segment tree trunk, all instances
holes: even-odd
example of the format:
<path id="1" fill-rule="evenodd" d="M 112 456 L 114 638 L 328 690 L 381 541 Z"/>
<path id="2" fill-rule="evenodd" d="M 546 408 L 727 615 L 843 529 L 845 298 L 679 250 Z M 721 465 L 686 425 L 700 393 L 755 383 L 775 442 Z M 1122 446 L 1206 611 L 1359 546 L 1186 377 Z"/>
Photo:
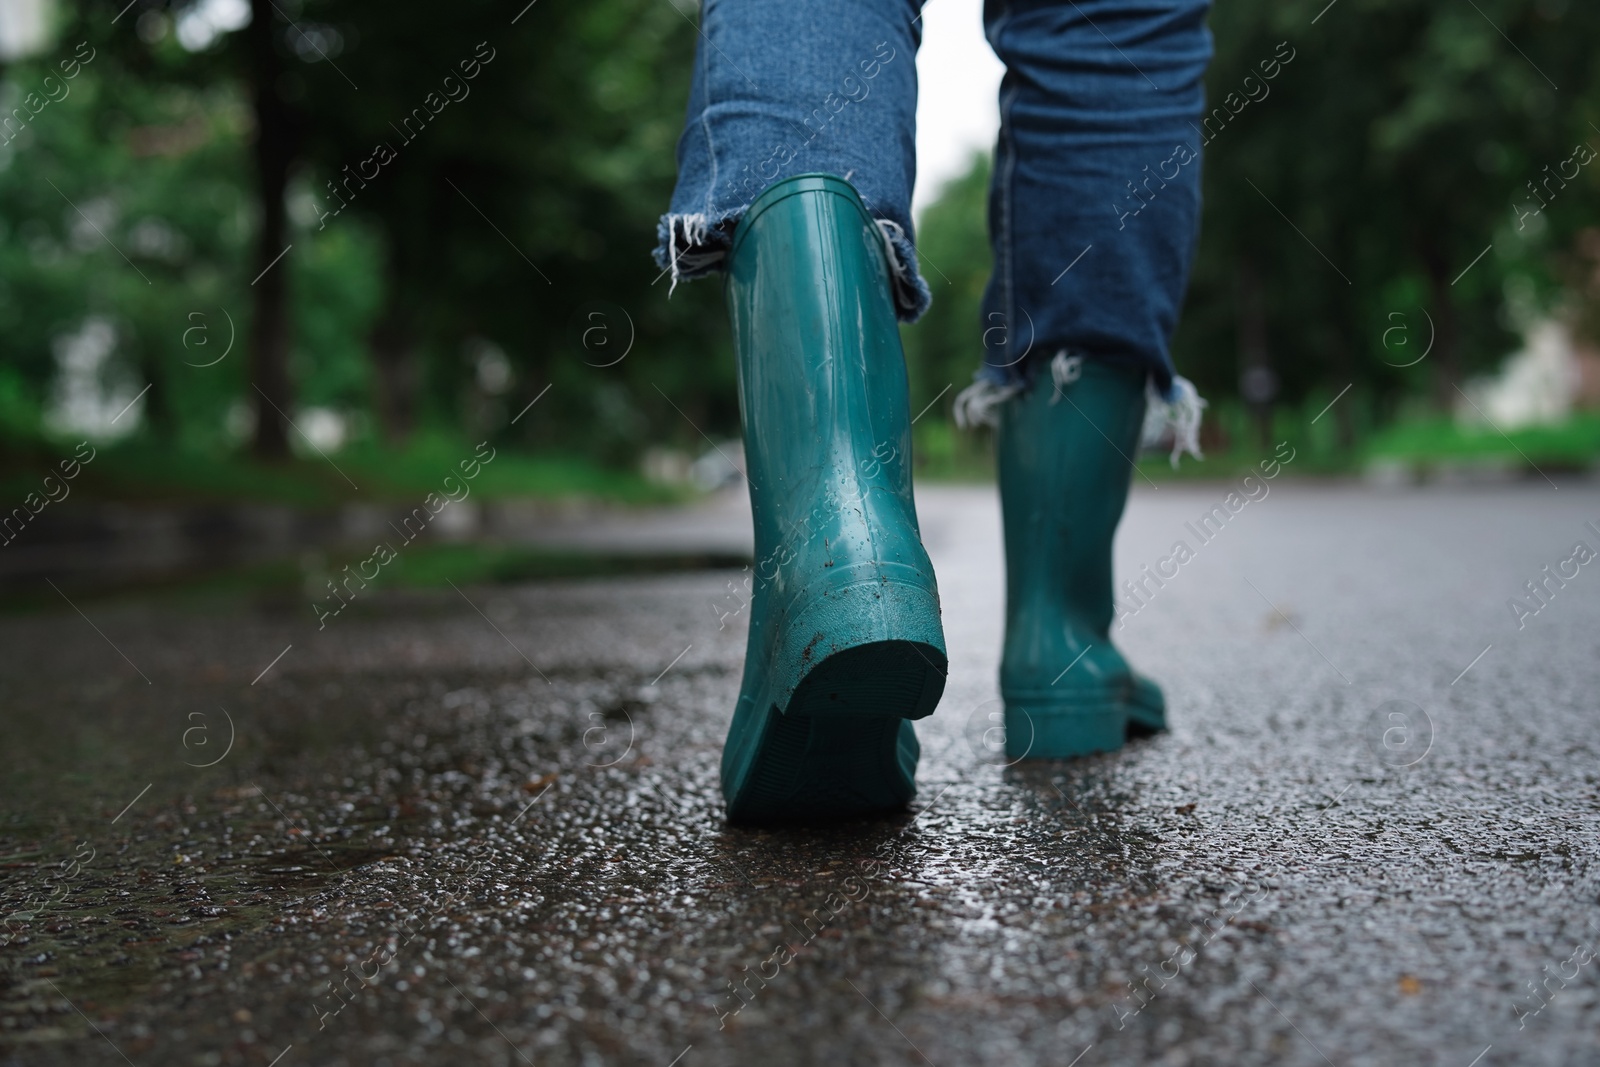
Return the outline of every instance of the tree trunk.
<path id="1" fill-rule="evenodd" d="M 1354 418 L 1355 394 L 1346 394 L 1335 403 L 1333 413 L 1336 429 L 1336 440 L 1341 451 L 1348 453 L 1354 449 L 1356 435 Z M 1351 342 L 1343 322 L 1337 324 L 1333 341 L 1334 367 L 1339 378 L 1353 385 L 1355 373 Z M 1335 381 L 1333 385 L 1342 390 L 1346 387 Z"/>
<path id="2" fill-rule="evenodd" d="M 386 281 L 385 304 L 381 316 L 369 335 L 369 348 L 376 379 L 376 404 L 381 428 L 386 440 L 396 446 L 403 444 L 415 426 L 418 372 L 411 320 L 402 288 L 403 272 L 394 261 L 395 252 L 391 251 Z"/>
<path id="3" fill-rule="evenodd" d="M 1435 406 L 1443 414 L 1453 410 L 1457 396 L 1456 387 L 1461 375 L 1458 321 L 1452 299 L 1449 266 L 1444 252 L 1430 242 L 1422 246 L 1422 255 L 1428 274 L 1435 332 L 1431 358 L 1433 362 L 1433 386 Z"/>
<path id="4" fill-rule="evenodd" d="M 144 397 L 143 416 L 142 420 L 152 438 L 165 444 L 175 444 L 178 438 L 177 421 L 172 405 L 167 377 L 153 352 L 141 346 L 138 351 L 136 362 L 140 375 L 149 385 Z"/>
<path id="5" fill-rule="evenodd" d="M 1256 421 L 1262 449 L 1273 448 L 1272 403 L 1276 388 L 1276 376 L 1271 367 L 1264 288 L 1259 274 L 1252 259 L 1241 257 L 1237 270 L 1239 309 L 1239 337 L 1241 372 L 1241 390 Z"/>
<path id="6" fill-rule="evenodd" d="M 245 32 L 251 77 L 256 128 L 254 155 L 260 210 L 260 226 L 252 271 L 253 313 L 250 338 L 251 350 L 252 401 L 256 414 L 252 451 L 257 458 L 274 460 L 288 457 L 287 419 L 292 403 L 287 365 L 289 344 L 287 257 L 280 258 L 288 245 L 285 194 L 294 152 L 293 116 L 277 90 L 282 67 L 275 47 L 274 6 L 272 0 L 251 0 L 251 21 Z"/>
<path id="7" fill-rule="evenodd" d="M 1335 403 L 1332 416 L 1335 421 L 1337 443 L 1340 450 L 1348 454 L 1354 449 L 1356 436 L 1353 386 L 1357 377 L 1362 375 L 1356 365 L 1354 354 L 1356 347 L 1355 336 L 1359 329 L 1359 311 L 1351 288 L 1334 291 L 1331 344 L 1332 368 L 1337 378 L 1330 383 L 1336 390 L 1344 390 L 1348 383 L 1352 389 Z M 1353 253 L 1346 255 L 1343 261 L 1353 262 L 1358 258 Z"/>

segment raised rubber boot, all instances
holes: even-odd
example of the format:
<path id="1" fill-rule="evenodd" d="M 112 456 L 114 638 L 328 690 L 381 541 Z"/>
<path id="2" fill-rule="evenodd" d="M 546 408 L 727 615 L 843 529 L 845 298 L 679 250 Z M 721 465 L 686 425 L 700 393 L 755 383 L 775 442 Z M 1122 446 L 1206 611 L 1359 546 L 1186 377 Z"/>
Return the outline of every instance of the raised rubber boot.
<path id="1" fill-rule="evenodd" d="M 748 642 L 741 692 L 723 754 L 721 779 L 730 820 L 761 821 L 836 816 L 902 807 L 912 798 L 919 747 L 909 720 L 930 715 L 942 694 L 947 663 L 934 575 L 920 539 L 912 498 L 908 383 L 891 293 L 890 266 L 879 229 L 850 184 L 830 175 L 800 175 L 772 186 L 755 201 L 735 231 L 728 259 L 726 292 L 733 328 L 756 557 Z"/>
<path id="2" fill-rule="evenodd" d="M 1009 758 L 1060 758 L 1119 748 L 1129 735 L 1165 729 L 1165 705 L 1159 686 L 1135 673 L 1108 637 L 1114 609 L 1112 541 L 1126 502 L 1146 408 L 1145 372 L 1084 360 L 1075 380 L 1058 385 L 1047 376 L 1001 405 L 997 446 L 1007 571 L 1006 633 L 1000 673 Z"/>

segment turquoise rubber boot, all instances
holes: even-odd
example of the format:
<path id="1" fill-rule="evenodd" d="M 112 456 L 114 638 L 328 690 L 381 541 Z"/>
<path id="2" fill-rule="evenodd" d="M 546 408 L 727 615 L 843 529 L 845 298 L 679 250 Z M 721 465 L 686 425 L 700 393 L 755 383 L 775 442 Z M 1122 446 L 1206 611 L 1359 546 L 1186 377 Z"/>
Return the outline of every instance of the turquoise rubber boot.
<path id="1" fill-rule="evenodd" d="M 909 720 L 930 715 L 942 694 L 947 665 L 935 580 L 916 522 L 911 486 L 909 394 L 883 239 L 852 185 L 831 175 L 801 175 L 774 185 L 757 198 L 735 231 L 728 259 L 726 292 L 733 328 L 756 557 L 748 642 L 741 693 L 723 754 L 721 778 L 730 820 L 761 821 L 837 816 L 903 807 L 912 797 L 919 747 Z"/>
<path id="2" fill-rule="evenodd" d="M 1077 380 L 1056 386 L 1048 375 L 1001 406 L 997 444 L 1007 570 L 1007 620 L 1000 678 L 1009 758 L 1062 758 L 1120 748 L 1129 734 L 1165 730 L 1165 701 L 1158 686 L 1134 672 L 1108 637 L 1114 610 L 1111 540 L 1124 510 L 1146 407 L 1145 372 L 1084 360 Z"/>

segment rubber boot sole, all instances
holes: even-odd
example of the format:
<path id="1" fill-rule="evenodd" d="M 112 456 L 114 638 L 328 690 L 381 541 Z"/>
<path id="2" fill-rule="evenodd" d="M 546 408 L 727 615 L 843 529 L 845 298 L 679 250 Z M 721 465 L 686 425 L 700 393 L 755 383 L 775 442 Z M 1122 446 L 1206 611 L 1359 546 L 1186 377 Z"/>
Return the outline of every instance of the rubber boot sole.
<path id="1" fill-rule="evenodd" d="M 932 714 L 942 694 L 947 666 L 945 653 L 935 646 L 915 641 L 889 640 L 859 645 L 824 657 L 804 676 L 784 711 L 772 704 L 762 713 L 761 734 L 752 763 L 728 809 L 731 821 L 768 822 L 837 818 L 904 807 L 915 796 L 914 771 L 919 751 L 910 721 Z"/>
<path id="2" fill-rule="evenodd" d="M 1010 760 L 1067 758 L 1120 749 L 1127 739 L 1130 719 L 1127 707 L 1112 698 L 1065 705 L 1058 696 L 1049 700 L 1006 697 L 1004 714 L 1007 756 Z"/>

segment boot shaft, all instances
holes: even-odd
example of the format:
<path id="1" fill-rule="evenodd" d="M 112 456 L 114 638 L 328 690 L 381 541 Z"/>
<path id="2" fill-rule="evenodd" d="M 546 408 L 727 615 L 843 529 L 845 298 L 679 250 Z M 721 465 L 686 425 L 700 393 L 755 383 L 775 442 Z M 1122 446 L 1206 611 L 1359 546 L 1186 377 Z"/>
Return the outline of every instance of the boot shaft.
<path id="1" fill-rule="evenodd" d="M 1020 617 L 1037 611 L 1059 616 L 1088 640 L 1105 641 L 1114 608 L 1112 542 L 1126 503 L 1145 410 L 1144 374 L 1114 365 L 1085 361 L 1077 378 L 1061 386 L 1044 379 L 1005 403 L 1001 413 L 997 447 L 1007 569 L 1007 610 L 1010 632 L 1031 630 Z"/>
<path id="2" fill-rule="evenodd" d="M 735 232 L 728 265 L 726 295 L 733 328 L 747 465 L 755 517 L 758 562 L 801 530 L 848 537 L 851 526 L 865 526 L 872 510 L 884 506 L 910 508 L 908 384 L 891 293 L 890 269 L 880 231 L 850 184 L 829 175 L 806 175 L 774 185 L 755 202 Z M 856 522 L 840 524 L 840 516 L 859 511 Z"/>

